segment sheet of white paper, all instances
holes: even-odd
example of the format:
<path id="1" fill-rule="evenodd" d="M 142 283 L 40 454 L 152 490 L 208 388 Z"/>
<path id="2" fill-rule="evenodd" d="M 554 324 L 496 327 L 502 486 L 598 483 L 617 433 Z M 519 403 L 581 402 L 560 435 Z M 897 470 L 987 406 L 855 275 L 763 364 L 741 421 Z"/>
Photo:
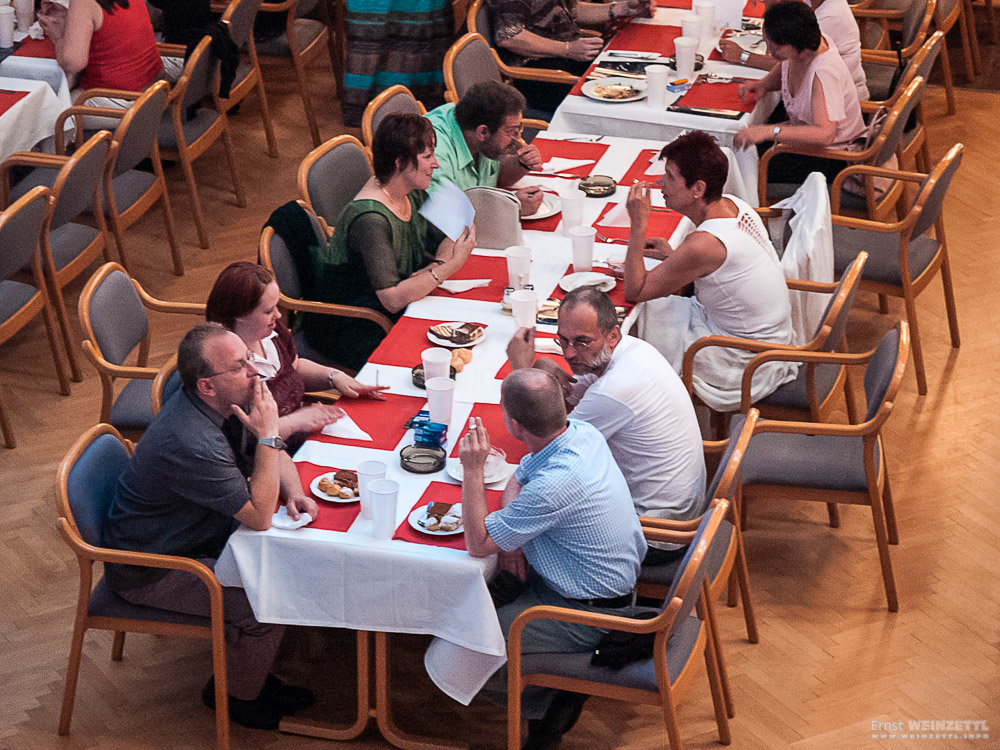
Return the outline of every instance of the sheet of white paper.
<path id="1" fill-rule="evenodd" d="M 582 166 L 595 164 L 594 160 L 586 160 L 570 159 L 559 157 L 551 157 L 547 162 L 542 165 L 541 171 L 544 173 L 551 173 L 560 172 Z"/>
<path id="2" fill-rule="evenodd" d="M 485 287 L 489 285 L 491 279 L 471 279 L 467 280 L 447 280 L 441 283 L 439 288 L 451 294 L 458 294 L 476 288 Z"/>
<path id="3" fill-rule="evenodd" d="M 474 221 L 475 211 L 470 201 L 463 191 L 453 184 L 443 179 L 438 188 L 433 191 L 427 200 L 419 209 L 419 213 L 423 216 L 453 241 L 457 240 L 467 226 L 471 226 Z"/>
<path id="4" fill-rule="evenodd" d="M 621 227 L 626 228 L 632 226 L 625 203 L 616 203 L 612 207 L 604 217 L 600 220 L 600 226 L 609 227 Z"/>
<path id="5" fill-rule="evenodd" d="M 372 441 L 371 436 L 360 428 L 347 413 L 335 422 L 327 425 L 323 428 L 322 433 L 329 436 L 355 440 Z"/>
<path id="6" fill-rule="evenodd" d="M 562 350 L 553 338 L 536 338 L 535 343 L 535 351 L 539 353 L 562 354 Z"/>

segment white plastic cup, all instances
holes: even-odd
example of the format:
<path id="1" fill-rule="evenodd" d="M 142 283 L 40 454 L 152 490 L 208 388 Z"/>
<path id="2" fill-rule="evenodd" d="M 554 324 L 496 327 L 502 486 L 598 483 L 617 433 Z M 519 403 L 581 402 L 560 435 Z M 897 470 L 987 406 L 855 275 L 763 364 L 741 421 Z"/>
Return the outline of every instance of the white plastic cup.
<path id="1" fill-rule="evenodd" d="M 692 8 L 695 14 L 701 18 L 701 38 L 710 38 L 714 44 L 715 21 L 715 4 L 710 0 L 694 0 Z M 684 35 L 687 35 L 685 30 Z"/>
<path id="2" fill-rule="evenodd" d="M 570 234 L 572 245 L 573 268 L 574 272 L 586 272 L 592 269 L 593 261 L 594 245 L 596 230 L 593 226 L 579 226 L 571 229 Z"/>
<path id="3" fill-rule="evenodd" d="M 452 352 L 448 349 L 441 347 L 435 347 L 422 350 L 421 357 L 424 369 L 425 383 L 428 379 L 441 377 L 448 378 L 450 375 L 450 367 Z"/>
<path id="4" fill-rule="evenodd" d="M 703 21 L 701 17 L 695 13 L 689 13 L 684 16 L 681 22 L 682 36 L 695 38 L 700 40 L 702 37 L 703 25 Z M 714 14 L 714 5 L 713 7 L 713 16 Z"/>
<path id="5" fill-rule="evenodd" d="M 391 539 L 396 527 L 396 512 L 399 484 L 395 481 L 383 478 L 373 480 L 367 488 L 371 499 L 372 515 L 372 536 L 377 539 Z"/>
<path id="6" fill-rule="evenodd" d="M 699 42 L 697 38 L 682 36 L 674 40 L 675 47 L 676 65 L 678 79 L 687 79 L 688 82 L 693 82 L 695 69 L 695 57 Z"/>
<path id="7" fill-rule="evenodd" d="M 657 64 L 645 66 L 646 81 L 647 89 L 647 103 L 652 107 L 658 109 L 663 109 L 666 105 L 666 88 L 669 79 L 670 71 L 668 66 Z"/>
<path id="8" fill-rule="evenodd" d="M 446 425 L 450 424 L 455 385 L 455 381 L 447 377 L 438 377 L 424 380 L 427 393 L 430 421 Z"/>
<path id="9" fill-rule="evenodd" d="M 380 461 L 368 460 L 358 465 L 357 472 L 359 481 L 360 511 L 362 518 L 372 521 L 372 507 L 369 486 L 373 481 L 384 478 L 387 470 L 386 464 Z"/>
<path id="10" fill-rule="evenodd" d="M 533 290 L 525 290 L 521 289 L 511 293 L 510 300 L 513 317 L 518 328 L 535 328 L 538 309 L 538 294 Z"/>
<path id="11" fill-rule="evenodd" d="M 584 202 L 586 198 L 585 194 L 574 186 L 570 191 L 560 196 L 562 207 L 562 215 L 563 219 L 562 223 L 564 235 L 568 236 L 569 230 L 574 227 L 579 226 L 582 222 Z"/>
<path id="12" fill-rule="evenodd" d="M 15 12 L 13 8 L 9 6 L 0 7 L 0 47 L 5 48 L 12 48 L 14 43 L 13 37 L 14 31 Z"/>
<path id="13" fill-rule="evenodd" d="M 13 6 L 16 16 L 18 30 L 26 33 L 35 19 L 34 0 L 13 0 Z"/>
<path id="14" fill-rule="evenodd" d="M 504 252 L 507 261 L 508 279 L 508 285 L 516 289 L 521 289 L 526 282 L 527 284 L 530 277 L 530 270 L 532 250 L 526 246 L 513 246 L 507 248 Z"/>

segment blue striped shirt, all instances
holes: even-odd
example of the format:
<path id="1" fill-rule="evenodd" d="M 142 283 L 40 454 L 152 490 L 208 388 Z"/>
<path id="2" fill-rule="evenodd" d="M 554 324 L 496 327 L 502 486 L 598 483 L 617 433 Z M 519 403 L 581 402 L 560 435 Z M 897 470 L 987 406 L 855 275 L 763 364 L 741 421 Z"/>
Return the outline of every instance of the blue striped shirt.
<path id="1" fill-rule="evenodd" d="M 558 593 L 570 598 L 601 598 L 618 596 L 632 591 L 647 546 L 625 480 L 600 432 L 586 422 L 570 419 L 566 430 L 538 452 L 524 456 L 515 474 L 522 490 L 507 507 L 488 515 L 485 520 L 487 531 L 497 545 L 508 552 L 522 547 L 530 566 Z"/>

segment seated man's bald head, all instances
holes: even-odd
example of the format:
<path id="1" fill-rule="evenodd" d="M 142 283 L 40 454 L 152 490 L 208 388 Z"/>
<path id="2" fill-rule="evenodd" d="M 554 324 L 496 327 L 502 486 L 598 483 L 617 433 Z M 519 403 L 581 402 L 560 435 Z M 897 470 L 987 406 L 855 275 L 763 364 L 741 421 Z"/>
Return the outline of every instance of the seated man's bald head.
<path id="1" fill-rule="evenodd" d="M 567 419 L 562 389 L 554 377 L 548 373 L 538 369 L 527 368 L 514 371 L 504 379 L 501 391 L 501 405 L 509 418 L 514 420 L 535 437 L 548 437 L 565 427 Z"/>

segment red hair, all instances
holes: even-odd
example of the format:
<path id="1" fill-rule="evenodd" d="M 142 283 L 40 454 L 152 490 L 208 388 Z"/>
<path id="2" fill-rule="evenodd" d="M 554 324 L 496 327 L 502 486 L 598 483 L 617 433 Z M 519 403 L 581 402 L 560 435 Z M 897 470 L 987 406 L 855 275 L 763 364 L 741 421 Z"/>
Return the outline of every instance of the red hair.
<path id="1" fill-rule="evenodd" d="M 667 160 L 674 164 L 685 181 L 687 187 L 691 187 L 698 179 L 705 183 L 705 192 L 703 198 L 706 203 L 711 203 L 720 199 L 728 174 L 728 161 L 714 137 L 703 131 L 691 131 L 680 136 L 663 147 L 658 158 Z"/>
<path id="2" fill-rule="evenodd" d="M 220 323 L 231 331 L 237 319 L 245 316 L 254 310 L 259 303 L 266 286 L 275 280 L 272 272 L 263 266 L 248 262 L 235 262 L 226 267 L 218 276 L 209 295 L 206 306 L 206 320 Z"/>

